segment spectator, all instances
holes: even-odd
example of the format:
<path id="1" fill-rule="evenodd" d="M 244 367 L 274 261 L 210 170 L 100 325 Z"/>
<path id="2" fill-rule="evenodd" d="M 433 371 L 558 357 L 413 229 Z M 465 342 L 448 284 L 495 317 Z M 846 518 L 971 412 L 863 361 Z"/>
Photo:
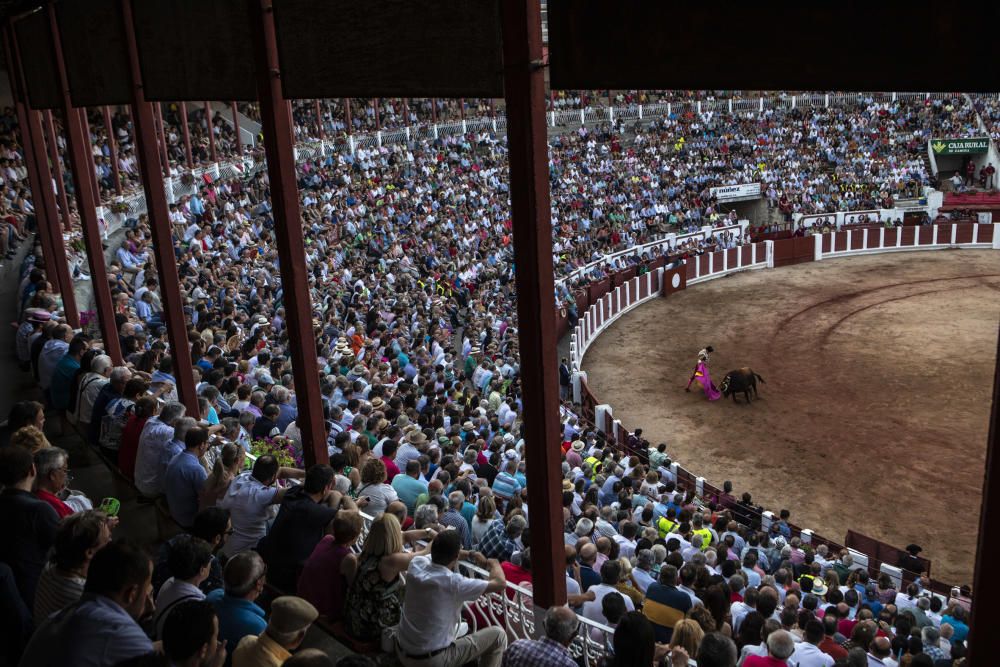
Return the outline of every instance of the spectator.
<path id="1" fill-rule="evenodd" d="M 300 572 L 306 560 L 322 538 L 327 527 L 340 509 L 357 510 L 357 506 L 350 497 L 334 490 L 335 474 L 330 466 L 318 464 L 311 467 L 306 474 L 304 484 L 296 486 L 286 493 L 270 531 L 258 544 L 258 550 L 269 567 L 269 581 L 283 591 L 295 590 Z"/>
<path id="2" fill-rule="evenodd" d="M 319 649 L 299 649 L 298 651 L 283 664 L 283 667 L 378 667 L 377 663 L 369 657 L 361 655 L 349 655 L 342 658 L 334 665 L 332 658 Z"/>
<path id="3" fill-rule="evenodd" d="M 128 480 L 134 481 L 139 442 L 146 423 L 152 418 L 158 415 L 160 407 L 157 399 L 152 396 L 141 396 L 136 399 L 133 414 L 125 416 L 125 423 L 122 430 L 118 452 L 118 463 L 119 469 Z"/>
<path id="4" fill-rule="evenodd" d="M 34 456 L 34 461 L 37 474 L 35 482 L 35 495 L 53 508 L 60 519 L 70 515 L 75 511 L 63 499 L 68 492 L 68 483 L 72 479 L 68 466 L 68 454 L 65 450 L 55 447 L 47 447 L 37 451 Z"/>
<path id="5" fill-rule="evenodd" d="M 384 512 L 389 504 L 399 499 L 393 487 L 386 483 L 386 467 L 383 461 L 372 457 L 363 466 L 361 472 L 361 486 L 357 492 L 359 499 L 367 498 L 367 502 L 364 506 L 366 513 L 376 516 Z"/>
<path id="6" fill-rule="evenodd" d="M 357 572 L 358 561 L 352 549 L 361 534 L 364 522 L 360 513 L 356 511 L 340 511 L 332 520 L 328 529 L 329 534 L 322 538 L 306 561 L 298 581 L 298 594 L 316 607 L 320 615 L 333 622 L 339 621 L 343 616 L 347 592 Z"/>
<path id="7" fill-rule="evenodd" d="M 216 506 L 226 494 L 233 479 L 245 469 L 246 450 L 239 444 L 230 442 L 223 445 L 213 464 L 212 471 L 208 476 L 201 490 L 199 497 L 199 507 L 203 509 Z"/>
<path id="8" fill-rule="evenodd" d="M 796 643 L 793 653 L 790 659 L 802 667 L 832 667 L 835 661 L 833 657 L 822 650 L 819 646 L 825 635 L 823 623 L 812 617 L 805 625 L 803 629 L 803 641 Z"/>
<path id="9" fill-rule="evenodd" d="M 674 627 L 668 647 L 680 647 L 684 649 L 689 656 L 697 656 L 699 652 L 699 648 L 705 635 L 705 633 L 699 624 L 695 621 L 691 619 L 681 619 Z"/>
<path id="10" fill-rule="evenodd" d="M 550 607 L 546 612 L 543 625 L 544 637 L 538 640 L 520 639 L 510 645 L 504 654 L 502 663 L 504 667 L 576 667 L 576 662 L 567 649 L 577 635 L 579 622 L 575 613 L 570 608 L 563 607 Z"/>
<path id="11" fill-rule="evenodd" d="M 699 646 L 697 656 L 697 667 L 736 667 L 737 661 L 737 655 L 736 646 L 731 639 L 717 632 L 710 632 L 704 636 Z"/>
<path id="12" fill-rule="evenodd" d="M 70 409 L 71 405 L 72 391 L 74 380 L 81 366 L 80 362 L 89 345 L 88 338 L 78 334 L 71 339 L 65 353 L 55 366 L 51 375 L 51 383 L 49 389 L 49 394 L 51 405 L 57 411 L 64 413 Z"/>
<path id="13" fill-rule="evenodd" d="M 478 598 L 484 594 L 502 591 L 506 584 L 502 568 L 496 560 L 479 557 L 476 563 L 489 569 L 489 580 L 469 578 L 454 571 L 462 552 L 460 535 L 453 531 L 445 531 L 437 536 L 432 543 L 430 556 L 420 555 L 413 558 L 407 572 L 407 587 L 409 591 L 403 606 L 396 642 L 396 654 L 404 667 L 421 666 L 429 664 L 445 667 L 458 667 L 474 660 L 484 667 L 498 667 L 507 644 L 506 633 L 500 628 L 491 626 L 458 638 L 456 634 L 464 603 Z"/>
<path id="14" fill-rule="evenodd" d="M 138 547 L 122 541 L 113 541 L 96 553 L 89 567 L 83 595 L 80 600 L 52 616 L 39 627 L 25 650 L 22 665 L 59 665 L 63 667 L 95 667 L 114 664 L 152 652 L 154 646 L 137 622 L 153 612 L 152 586 L 151 582 L 152 564 L 148 556 Z"/>
<path id="15" fill-rule="evenodd" d="M 948 624 L 953 628 L 952 643 L 965 642 L 969 632 L 969 627 L 966 622 L 967 614 L 965 608 L 957 604 L 953 603 L 949 607 L 950 613 L 948 610 L 942 617 L 942 624 Z"/>
<path id="16" fill-rule="evenodd" d="M 677 570 L 673 565 L 663 565 L 660 570 L 659 577 L 657 583 L 651 584 L 647 590 L 645 599 L 643 604 L 642 613 L 652 622 L 657 641 L 664 643 L 670 642 L 674 626 L 680 621 L 693 606 L 689 596 L 676 588 Z"/>
<path id="17" fill-rule="evenodd" d="M 488 558 L 494 558 L 501 561 L 509 560 L 515 551 L 519 549 L 518 542 L 527 526 L 527 521 L 523 516 L 516 514 L 509 518 L 506 524 L 498 520 L 494 521 L 485 532 L 479 546 L 479 550 Z"/>
<path id="18" fill-rule="evenodd" d="M 138 489 L 145 497 L 153 498 L 163 493 L 163 477 L 172 458 L 183 450 L 183 436 L 178 437 L 174 429 L 185 416 L 186 409 L 183 404 L 174 402 L 165 405 L 159 415 L 151 417 L 146 421 L 139 439 L 135 468 L 135 482 Z M 197 424 L 192 422 L 188 428 Z"/>
<path id="19" fill-rule="evenodd" d="M 271 616 L 263 633 L 258 636 L 245 636 L 239 643 L 233 654 L 232 667 L 280 667 L 301 644 L 309 628 L 318 616 L 318 612 L 311 604 L 300 598 L 292 596 L 282 596 L 274 600 L 271 609 Z"/>
<path id="20" fill-rule="evenodd" d="M 652 665 L 656 651 L 656 643 L 653 625 L 645 616 L 638 612 L 633 611 L 626 614 L 616 627 L 613 638 L 614 655 L 608 662 L 608 667 L 626 667 Z"/>
<path id="21" fill-rule="evenodd" d="M 164 622 L 177 604 L 187 600 L 204 600 L 205 594 L 199 587 L 209 574 L 212 557 L 212 547 L 204 540 L 188 535 L 181 535 L 171 543 L 168 558 L 168 565 L 173 576 L 166 580 L 156 595 L 156 615 L 154 619 L 155 635 L 161 637 Z"/>
<path id="22" fill-rule="evenodd" d="M 219 622 L 212 605 L 204 601 L 187 600 L 178 604 L 164 623 L 162 637 L 163 652 L 175 667 L 222 667 L 227 656 L 226 650 L 219 638 Z"/>
<path id="23" fill-rule="evenodd" d="M 415 515 L 417 497 L 427 492 L 427 482 L 422 479 L 419 460 L 414 459 L 407 461 L 403 474 L 396 475 L 393 479 L 391 485 L 397 496 L 406 506 L 408 514 Z"/>
<path id="24" fill-rule="evenodd" d="M 37 588 L 34 603 L 34 619 L 37 627 L 50 616 L 80 599 L 83 593 L 89 566 L 96 553 L 111 541 L 111 522 L 103 512 L 91 510 L 77 513 L 62 520 L 57 529 L 51 559 L 41 574 Z"/>
<path id="25" fill-rule="evenodd" d="M 226 542 L 223 552 L 226 556 L 231 556 L 243 550 L 256 547 L 259 541 L 266 533 L 268 520 L 274 517 L 270 512 L 271 507 L 282 501 L 290 487 L 274 488 L 277 479 L 304 478 L 305 472 L 301 470 L 279 466 L 277 459 L 271 455 L 265 455 L 258 458 L 251 471 L 242 472 L 233 479 L 226 494 L 220 502 L 219 507 L 230 511 L 233 529 L 233 533 Z"/>
<path id="26" fill-rule="evenodd" d="M 766 642 L 768 652 L 767 656 L 750 655 L 744 660 L 743 667 L 776 667 L 785 665 L 795 649 L 795 643 L 791 634 L 784 630 L 776 630 L 768 635 Z"/>
<path id="27" fill-rule="evenodd" d="M 602 565 L 600 574 L 602 583 L 590 587 L 588 591 L 594 593 L 595 597 L 593 601 L 586 602 L 583 606 L 583 616 L 592 621 L 603 624 L 607 624 L 607 620 L 602 613 L 602 603 L 605 596 L 612 593 L 619 593 L 617 587 L 621 574 L 621 562 L 614 560 L 609 560 Z M 628 611 L 634 611 L 635 607 L 631 599 L 625 595 L 625 604 Z"/>
<path id="28" fill-rule="evenodd" d="M 192 525 L 199 508 L 199 496 L 208 477 L 201 462 L 209 448 L 209 438 L 208 431 L 202 428 L 191 428 L 185 435 L 185 449 L 174 457 L 167 467 L 164 477 L 164 486 L 168 507 L 173 518 L 181 527 L 187 529 Z"/>
<path id="29" fill-rule="evenodd" d="M 33 608 L 37 583 L 47 560 L 48 553 L 55 540 L 59 518 L 57 513 L 50 504 L 31 494 L 37 475 L 31 452 L 19 446 L 7 446 L 0 449 L 0 483 L 3 489 L 0 493 L 0 532 L 5 536 L 0 542 L 0 562 L 6 563 L 11 569 L 21 597 L 28 609 Z"/>
<path id="30" fill-rule="evenodd" d="M 346 626 L 348 634 L 360 641 L 372 642 L 381 640 L 383 630 L 399 624 L 405 583 L 401 575 L 408 567 L 414 557 L 430 553 L 430 544 L 418 550 L 407 552 L 403 550 L 404 539 L 411 541 L 432 536 L 429 530 L 402 532 L 398 519 L 393 514 L 385 513 L 373 521 L 358 561 L 357 572 L 348 589 L 346 609 Z"/>
<path id="31" fill-rule="evenodd" d="M 215 608 L 219 621 L 219 638 L 226 642 L 227 657 L 226 661 L 227 665 L 231 664 L 233 652 L 242 638 L 249 635 L 257 636 L 263 632 L 267 624 L 265 611 L 255 603 L 265 586 L 266 567 L 260 556 L 254 551 L 243 551 L 230 558 L 226 563 L 224 576 L 225 588 L 213 590 L 205 598 Z"/>

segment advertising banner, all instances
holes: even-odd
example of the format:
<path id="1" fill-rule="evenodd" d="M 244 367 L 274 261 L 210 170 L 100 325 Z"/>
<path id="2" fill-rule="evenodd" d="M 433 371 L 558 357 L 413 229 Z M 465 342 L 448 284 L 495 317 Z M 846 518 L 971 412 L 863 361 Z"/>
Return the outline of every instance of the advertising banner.
<path id="1" fill-rule="evenodd" d="M 752 200 L 761 198 L 761 187 L 759 183 L 753 183 L 730 186 L 723 186 L 710 188 L 710 194 L 720 202 L 731 202 Z"/>
<path id="2" fill-rule="evenodd" d="M 987 136 L 982 138 L 962 139 L 931 139 L 931 147 L 936 155 L 945 155 L 978 154 L 988 152 L 990 140 Z"/>

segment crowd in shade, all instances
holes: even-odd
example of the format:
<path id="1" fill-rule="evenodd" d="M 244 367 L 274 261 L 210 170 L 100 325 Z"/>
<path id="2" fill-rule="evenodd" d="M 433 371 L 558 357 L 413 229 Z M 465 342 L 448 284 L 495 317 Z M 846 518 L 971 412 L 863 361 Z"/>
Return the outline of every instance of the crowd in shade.
<path id="1" fill-rule="evenodd" d="M 966 601 L 932 596 L 913 547 L 903 581 L 873 577 L 850 558 L 792 537 L 788 511 L 766 526 L 749 493 L 702 498 L 670 479 L 668 445 L 650 446 L 637 430 L 625 452 L 584 423 L 570 403 L 562 405 L 562 474 L 567 606 L 548 610 L 539 640 L 515 640 L 462 606 L 489 594 L 518 595 L 508 585 L 531 589 L 533 576 L 524 441 L 505 141 L 486 132 L 357 150 L 299 164 L 298 178 L 321 386 L 293 386 L 289 338 L 266 173 L 208 183 L 169 208 L 188 333 L 188 349 L 169 350 L 148 219 L 134 220 L 107 267 L 125 365 L 115 366 L 97 341 L 66 326 L 37 252 L 26 263 L 19 284 L 18 361 L 36 378 L 46 401 L 15 404 L 0 449 L 0 513 L 10 538 L 0 544 L 1 601 L 13 632 L 3 649 L 22 665 L 332 665 L 329 657 L 299 649 L 310 627 L 318 621 L 364 652 L 390 652 L 404 665 L 574 665 L 582 641 L 596 645 L 606 665 L 963 665 L 969 628 Z M 725 226 L 733 220 L 708 193 L 713 186 L 760 181 L 772 206 L 802 212 L 864 209 L 930 180 L 920 156 L 928 137 L 969 132 L 976 114 L 958 98 L 834 108 L 801 108 L 729 115 L 678 114 L 631 124 L 575 129 L 550 139 L 554 256 L 558 279 L 614 250 L 624 250 L 662 233 Z M 181 532 L 152 552 L 111 536 L 118 519 L 71 489 L 66 453 L 46 442 L 45 409 L 78 432 L 148 499 L 162 508 Z M 11 244 L 34 222 L 15 139 L 0 139 L 8 161 L 3 188 Z M 321 394 L 329 463 L 305 467 L 296 391 Z M 202 160 L 209 130 L 223 147 L 233 138 L 224 120 L 188 108 Z M 191 361 L 198 394 L 197 415 L 178 401 L 176 371 Z M 688 255 L 743 241 L 731 233 L 669 251 Z M 173 161 L 178 155 L 172 110 L 165 114 Z M 115 116 L 120 142 L 128 138 L 128 119 Z M 405 111 L 425 118 L 427 105 L 416 102 Z M 351 116 L 367 128 L 367 112 Z"/>

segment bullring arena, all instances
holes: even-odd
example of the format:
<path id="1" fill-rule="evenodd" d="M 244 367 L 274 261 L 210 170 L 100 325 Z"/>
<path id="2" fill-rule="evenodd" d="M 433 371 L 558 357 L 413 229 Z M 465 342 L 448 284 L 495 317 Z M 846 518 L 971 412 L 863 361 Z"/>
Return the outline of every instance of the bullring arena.
<path id="1" fill-rule="evenodd" d="M 732 479 L 736 495 L 749 490 L 756 504 L 792 510 L 792 521 L 832 540 L 841 540 L 849 528 L 899 546 L 915 542 L 934 563 L 933 577 L 958 584 L 971 582 L 976 549 L 976 530 L 944 531 L 936 517 L 944 510 L 971 527 L 978 523 L 1000 300 L 1000 267 L 997 250 L 967 248 L 843 257 L 768 270 L 742 271 L 677 291 L 666 298 L 653 297 L 608 325 L 589 347 L 582 368 L 597 402 L 613 406 L 613 416 L 629 430 L 641 427 L 650 443 L 666 442 L 673 459 L 717 486 Z M 698 351 L 706 345 L 714 345 L 710 369 L 717 386 L 727 371 L 748 365 L 764 377 L 759 399 L 748 406 L 725 398 L 710 403 L 694 384 L 691 394 L 684 391 Z M 811 245 L 814 238 L 778 242 Z M 946 241 L 947 229 L 934 232 Z M 869 230 L 873 242 L 881 230 Z M 955 232 L 969 241 L 966 229 Z"/>

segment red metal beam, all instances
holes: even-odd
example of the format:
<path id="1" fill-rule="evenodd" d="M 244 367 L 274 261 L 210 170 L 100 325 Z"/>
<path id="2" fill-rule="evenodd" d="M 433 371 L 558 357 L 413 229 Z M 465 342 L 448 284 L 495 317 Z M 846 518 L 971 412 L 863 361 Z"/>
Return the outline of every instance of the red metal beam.
<path id="1" fill-rule="evenodd" d="M 58 223 L 57 209 L 50 170 L 45 167 L 46 159 L 40 113 L 31 110 L 26 91 L 24 72 L 16 36 L 12 26 L 7 29 L 23 102 L 25 106 L 32 148 L 34 153 L 41 189 L 41 194 L 48 212 L 48 234 L 52 252 L 46 259 L 46 273 L 52 280 L 54 286 L 58 284 L 63 303 L 63 310 L 66 321 L 74 328 L 79 328 L 79 315 L 73 288 L 73 282 L 69 273 L 63 235 Z M 57 180 L 61 181 L 62 175 L 57 171 Z"/>
<path id="2" fill-rule="evenodd" d="M 59 271 L 55 270 L 55 258 L 59 256 L 54 250 L 53 235 L 61 235 L 55 201 L 52 191 L 51 176 L 42 165 L 47 165 L 37 113 L 28 109 L 26 96 L 20 80 L 20 62 L 14 58 L 12 37 L 14 33 L 6 23 L 3 28 L 4 53 L 10 87 L 18 120 L 22 151 L 24 155 L 35 211 L 36 224 L 44 258 L 48 265 L 46 275 L 54 291 L 63 292 Z M 67 285 L 72 291 L 72 281 L 67 279 Z M 34 121 L 29 120 L 29 116 L 35 116 Z M 66 268 L 63 261 L 64 274 Z"/>
<path id="3" fill-rule="evenodd" d="M 324 137 L 323 126 L 323 118 L 321 110 L 320 100 L 316 99 L 314 102 L 314 109 L 317 121 L 317 126 L 318 138 L 322 141 Z"/>
<path id="4" fill-rule="evenodd" d="M 185 156 L 188 169 L 193 169 L 193 161 L 188 122 L 186 103 L 181 100 L 179 110 L 181 118 L 182 136 L 185 148 Z"/>
<path id="5" fill-rule="evenodd" d="M 994 608 L 992 603 L 1000 593 L 1000 580 L 993 573 L 993 556 L 1000 545 L 1000 492 L 990 487 L 1000 479 L 1000 397 L 1000 332 L 998 340 L 991 415 L 987 446 L 975 566 L 969 641 L 970 652 L 969 661 L 972 665 L 989 664 L 992 656 L 1000 655 L 1000 633 L 990 631 L 989 621 L 993 618 Z"/>
<path id="6" fill-rule="evenodd" d="M 432 123 L 436 125 L 437 123 L 437 98 L 432 98 L 432 104 L 431 113 Z"/>
<path id="7" fill-rule="evenodd" d="M 218 158 L 214 134 L 213 121 L 212 123 L 213 117 L 209 103 L 206 101 L 204 105 L 208 134 L 210 151 L 210 155 L 212 163 L 218 163 Z"/>
<path id="8" fill-rule="evenodd" d="M 72 105 L 54 4 L 49 4 L 47 8 L 53 46 L 53 57 L 58 73 L 67 144 L 67 153 L 91 278 L 103 348 L 116 365 L 122 365 L 123 361 L 107 274 L 101 231 L 96 209 L 99 199 L 91 199 L 96 189 L 96 178 L 89 134 L 84 127 L 85 114 L 83 109 L 76 109 Z"/>
<path id="9" fill-rule="evenodd" d="M 531 508 L 531 536 L 534 603 L 543 608 L 566 603 L 565 562 L 561 547 L 562 526 L 561 469 L 557 338 L 556 331 L 545 97 L 540 5 L 536 0 L 510 0 L 501 4 L 510 177 L 519 340 L 523 391 L 525 455 L 528 480 L 528 501 Z"/>
<path id="10" fill-rule="evenodd" d="M 46 110 L 42 113 L 43 129 L 48 147 L 50 167 L 52 174 L 51 178 L 55 181 L 56 185 L 57 202 L 62 216 L 64 230 L 68 232 L 72 230 L 72 221 L 62 171 L 62 162 L 59 155 L 59 151 L 52 110 Z"/>
<path id="11" fill-rule="evenodd" d="M 154 119 L 154 130 L 157 143 L 157 159 L 161 166 L 162 173 L 165 178 L 170 178 L 169 156 L 167 148 L 167 141 L 164 122 L 163 122 L 161 109 L 159 101 L 152 104 Z"/>
<path id="12" fill-rule="evenodd" d="M 122 188 L 118 161 L 117 142 L 117 138 L 114 132 L 113 127 L 111 113 L 109 108 L 106 104 L 103 108 L 103 114 L 106 132 L 108 136 L 108 142 L 112 166 L 112 170 L 116 194 L 120 196 L 122 193 Z"/>
<path id="13" fill-rule="evenodd" d="M 86 112 L 86 108 L 77 108 L 77 113 L 81 125 L 86 157 L 88 158 L 87 164 L 89 168 L 90 177 L 89 180 L 92 188 L 95 206 L 100 205 L 102 199 L 98 180 L 96 176 L 96 164 L 94 160 L 93 148 L 94 144 L 90 130 Z"/>
<path id="14" fill-rule="evenodd" d="M 273 210 L 289 339 L 295 342 L 290 348 L 297 399 L 298 415 L 296 422 L 302 431 L 304 456 L 307 466 L 328 461 L 322 404 L 318 388 L 320 383 L 317 361 L 317 346 L 312 321 L 312 310 L 296 182 L 293 147 L 290 141 L 291 119 L 282 95 L 273 12 L 271 0 L 247 0 L 250 11 L 262 127 Z"/>
<path id="15" fill-rule="evenodd" d="M 460 98 L 459 103 L 460 101 L 460 119 L 463 120 L 465 119 L 465 98 Z"/>
<path id="16" fill-rule="evenodd" d="M 346 134 L 351 135 L 353 131 L 352 124 L 351 105 L 350 98 L 343 98 L 345 117 Z"/>
<path id="17" fill-rule="evenodd" d="M 243 152 L 242 143 L 240 132 L 239 117 L 237 106 L 235 101 L 231 101 L 230 103 L 235 136 L 237 156 L 242 156 Z"/>
<path id="18" fill-rule="evenodd" d="M 187 407 L 190 414 L 198 414 L 197 396 L 193 379 L 192 362 L 188 340 L 178 273 L 163 179 L 157 167 L 158 161 L 152 109 L 145 98 L 133 24 L 131 0 L 121 0 L 122 19 L 128 52 L 132 113 L 137 157 L 153 236 L 153 248 L 160 285 L 175 378 L 180 399 Z"/>
<path id="19" fill-rule="evenodd" d="M 375 114 L 375 125 L 376 131 L 381 131 L 380 118 L 380 102 L 379 98 L 375 98 L 372 103 L 373 103 Z"/>
<path id="20" fill-rule="evenodd" d="M 405 122 L 405 126 L 408 127 L 411 125 L 410 118 L 408 99 L 406 98 L 402 98 L 402 106 L 404 117 Z"/>

